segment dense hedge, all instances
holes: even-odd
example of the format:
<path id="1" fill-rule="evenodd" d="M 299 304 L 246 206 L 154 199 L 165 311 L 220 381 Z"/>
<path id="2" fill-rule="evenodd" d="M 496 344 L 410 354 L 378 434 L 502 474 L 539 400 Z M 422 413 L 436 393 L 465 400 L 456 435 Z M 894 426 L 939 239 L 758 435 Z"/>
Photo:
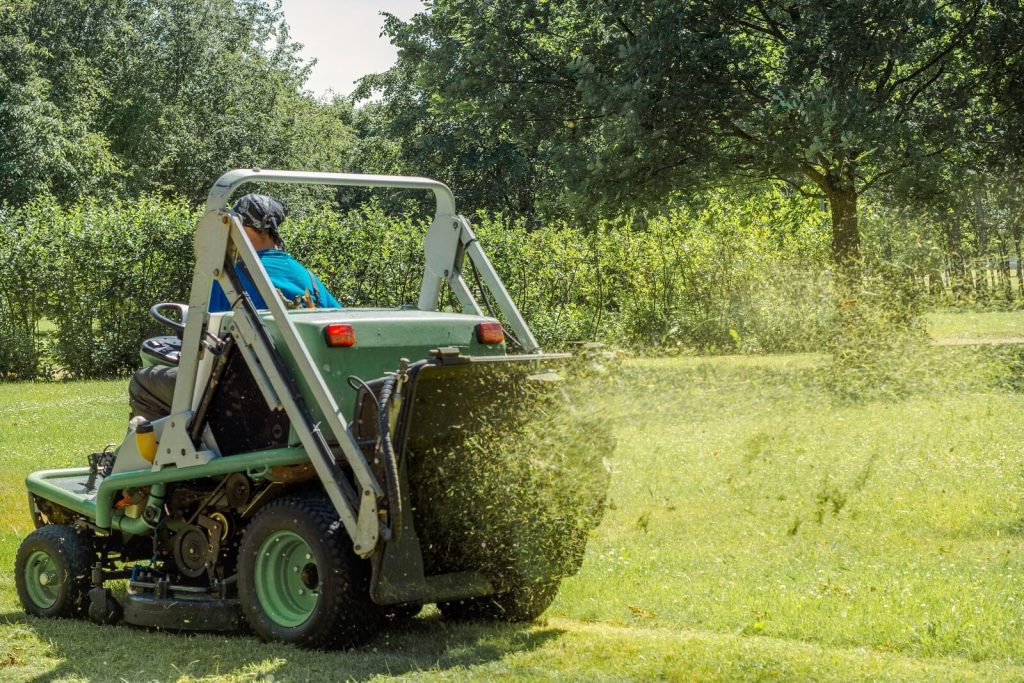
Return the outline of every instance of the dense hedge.
<path id="1" fill-rule="evenodd" d="M 76 378 L 110 376 L 125 372 L 138 363 L 138 344 L 142 338 L 158 330 L 145 311 L 158 300 L 183 300 L 188 290 L 195 212 L 185 204 L 146 199 L 128 204 L 86 204 L 64 209 L 49 199 L 39 199 L 22 208 L 5 211 L 0 222 L 0 268 L 4 274 L 0 284 L 0 375 L 22 378 L 49 375 L 56 367 L 61 375 Z M 41 329 L 53 331 L 42 337 L 35 333 Z"/>
<path id="2" fill-rule="evenodd" d="M 528 232 L 521 222 L 501 216 L 477 216 L 474 222 L 479 238 L 543 346 L 557 348 L 579 340 L 606 339 L 623 346 L 695 348 L 701 350 L 798 350 L 816 347 L 831 310 L 827 277 L 821 270 L 827 226 L 820 211 L 779 194 L 736 203 L 712 196 L 701 211 L 680 210 L 649 220 L 642 228 L 627 222 L 609 222 L 594 226 L 551 225 Z M 136 366 L 139 340 L 160 331 L 145 313 L 152 302 L 187 299 L 192 263 L 192 237 L 198 212 L 184 203 L 153 199 L 111 204 L 87 203 L 65 209 L 43 197 L 23 207 L 0 210 L 0 378 L 101 377 L 124 374 Z M 395 305 L 416 301 L 421 273 L 424 222 L 407 216 L 388 216 L 374 204 L 341 215 L 327 210 L 290 218 L 283 233 L 290 251 L 311 268 L 346 305 Z"/>

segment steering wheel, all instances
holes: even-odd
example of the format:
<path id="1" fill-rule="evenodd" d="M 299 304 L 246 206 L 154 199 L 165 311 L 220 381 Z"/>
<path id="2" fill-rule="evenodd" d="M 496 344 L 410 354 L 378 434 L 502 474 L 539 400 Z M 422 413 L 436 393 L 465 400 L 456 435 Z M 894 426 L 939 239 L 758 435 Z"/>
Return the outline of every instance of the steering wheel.
<path id="1" fill-rule="evenodd" d="M 172 329 L 177 333 L 179 337 L 184 333 L 185 327 L 187 320 L 189 307 L 184 304 L 172 302 L 163 302 L 153 305 L 150 309 L 150 314 L 155 320 Z M 165 309 L 167 311 L 177 311 L 180 322 L 167 317 L 164 313 Z"/>

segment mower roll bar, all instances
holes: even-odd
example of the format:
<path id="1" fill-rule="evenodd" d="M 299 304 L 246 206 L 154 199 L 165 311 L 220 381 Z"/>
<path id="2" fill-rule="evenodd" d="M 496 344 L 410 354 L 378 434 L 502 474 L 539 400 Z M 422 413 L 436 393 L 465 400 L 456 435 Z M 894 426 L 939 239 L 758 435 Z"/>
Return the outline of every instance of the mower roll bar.
<path id="1" fill-rule="evenodd" d="M 265 182 L 332 185 L 337 186 L 374 187 L 433 191 L 436 201 L 435 217 L 442 214 L 455 214 L 455 201 L 451 190 L 441 182 L 429 178 L 397 176 L 271 170 L 255 169 L 238 169 L 226 173 L 218 179 L 209 193 L 206 207 L 207 211 L 224 209 L 233 192 L 244 182 Z"/>
<path id="2" fill-rule="evenodd" d="M 468 254 L 528 354 L 541 352 L 535 339 L 475 237 L 467 219 L 455 213 L 454 196 L 443 183 L 424 178 L 242 169 L 229 172 L 218 180 L 209 194 L 206 212 L 198 222 L 195 239 L 196 262 L 189 302 L 189 313 L 182 338 L 182 350 L 170 416 L 162 421 L 154 469 L 159 470 L 209 464 L 219 456 L 193 431 L 193 407 L 204 338 L 209 334 L 209 295 L 212 282 L 219 282 L 234 310 L 229 329 L 269 408 L 284 410 L 352 541 L 354 552 L 366 558 L 393 533 L 380 519 L 377 504 L 385 493 L 365 459 L 321 373 L 305 345 L 237 217 L 225 210 L 228 200 L 241 183 L 257 181 L 432 190 L 436 199 L 436 214 L 424 241 L 425 267 L 418 309 L 437 310 L 442 282 L 447 282 L 467 313 L 483 314 L 461 274 L 461 265 Z M 238 270 L 244 270 L 266 303 L 282 344 L 291 354 L 299 376 L 305 380 L 315 412 L 297 390 L 297 385 L 239 279 Z M 334 440 L 351 469 L 353 481 L 341 470 L 330 441 Z M 313 419 L 317 412 L 322 422 Z"/>

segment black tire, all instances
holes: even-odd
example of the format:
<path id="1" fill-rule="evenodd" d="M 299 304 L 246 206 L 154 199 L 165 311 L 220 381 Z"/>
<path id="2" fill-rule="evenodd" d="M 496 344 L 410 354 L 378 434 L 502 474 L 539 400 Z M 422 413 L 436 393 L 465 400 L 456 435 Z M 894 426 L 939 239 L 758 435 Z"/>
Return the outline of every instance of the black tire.
<path id="1" fill-rule="evenodd" d="M 15 559 L 15 577 L 17 593 L 24 608 L 28 614 L 43 617 L 79 617 L 84 615 L 88 607 L 88 592 L 91 581 L 91 568 L 95 561 L 95 553 L 89 538 L 67 525 L 45 525 L 31 532 L 20 545 Z"/>
<path id="2" fill-rule="evenodd" d="M 245 529 L 238 554 L 238 589 L 242 610 L 249 625 L 263 640 L 284 642 L 311 649 L 351 647 L 365 641 L 378 631 L 383 621 L 383 611 L 369 597 L 370 564 L 353 553 L 352 543 L 330 502 L 322 496 L 288 496 L 273 501 L 260 510 Z M 279 582 L 269 577 L 280 575 L 273 571 L 283 561 L 287 567 L 297 555 L 275 555 L 278 547 L 300 547 L 305 563 L 299 570 L 300 559 L 295 561 L 297 579 L 289 575 Z M 273 545 L 283 537 L 285 542 L 280 546 Z"/>
<path id="3" fill-rule="evenodd" d="M 527 586 L 521 586 L 488 596 L 438 603 L 438 607 L 445 620 L 470 620 L 517 622 L 529 622 L 535 620 L 550 606 L 557 594 L 559 586 L 558 581 Z"/>

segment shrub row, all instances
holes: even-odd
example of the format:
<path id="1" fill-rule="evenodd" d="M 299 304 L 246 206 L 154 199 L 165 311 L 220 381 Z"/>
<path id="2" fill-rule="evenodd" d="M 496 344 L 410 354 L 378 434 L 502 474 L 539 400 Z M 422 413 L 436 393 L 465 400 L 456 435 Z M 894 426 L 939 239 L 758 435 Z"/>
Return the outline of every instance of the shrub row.
<path id="1" fill-rule="evenodd" d="M 125 204 L 88 203 L 64 209 L 48 198 L 40 198 L 16 210 L 6 210 L 0 217 L 0 371 L 0 377 L 29 378 L 59 373 L 70 378 L 103 377 L 124 373 L 137 365 L 139 340 L 158 331 L 146 312 L 150 304 L 163 300 L 180 300 L 187 294 L 195 213 L 184 203 L 147 199 Z"/>
<path id="2" fill-rule="evenodd" d="M 779 194 L 737 202 L 713 195 L 700 210 L 680 209 L 638 225 L 624 220 L 583 227 L 556 224 L 528 231 L 522 222 L 502 216 L 477 216 L 473 222 L 481 242 L 544 347 L 557 348 L 574 341 L 604 339 L 621 346 L 691 348 L 699 350 L 792 351 L 817 347 L 832 311 L 828 276 L 821 268 L 827 231 L 821 213 Z M 76 378 L 117 376 L 136 368 L 139 340 L 161 331 L 146 314 L 151 303 L 167 300 L 187 301 L 193 259 L 192 236 L 199 213 L 186 203 L 148 198 L 122 203 L 88 203 L 64 208 L 46 197 L 0 212 L 0 378 L 19 379 L 53 376 Z M 310 267 L 345 305 L 392 306 L 417 300 L 426 223 L 410 216 L 388 216 L 374 204 L 344 214 L 326 210 L 291 217 L 282 231 L 289 250 Z"/>

